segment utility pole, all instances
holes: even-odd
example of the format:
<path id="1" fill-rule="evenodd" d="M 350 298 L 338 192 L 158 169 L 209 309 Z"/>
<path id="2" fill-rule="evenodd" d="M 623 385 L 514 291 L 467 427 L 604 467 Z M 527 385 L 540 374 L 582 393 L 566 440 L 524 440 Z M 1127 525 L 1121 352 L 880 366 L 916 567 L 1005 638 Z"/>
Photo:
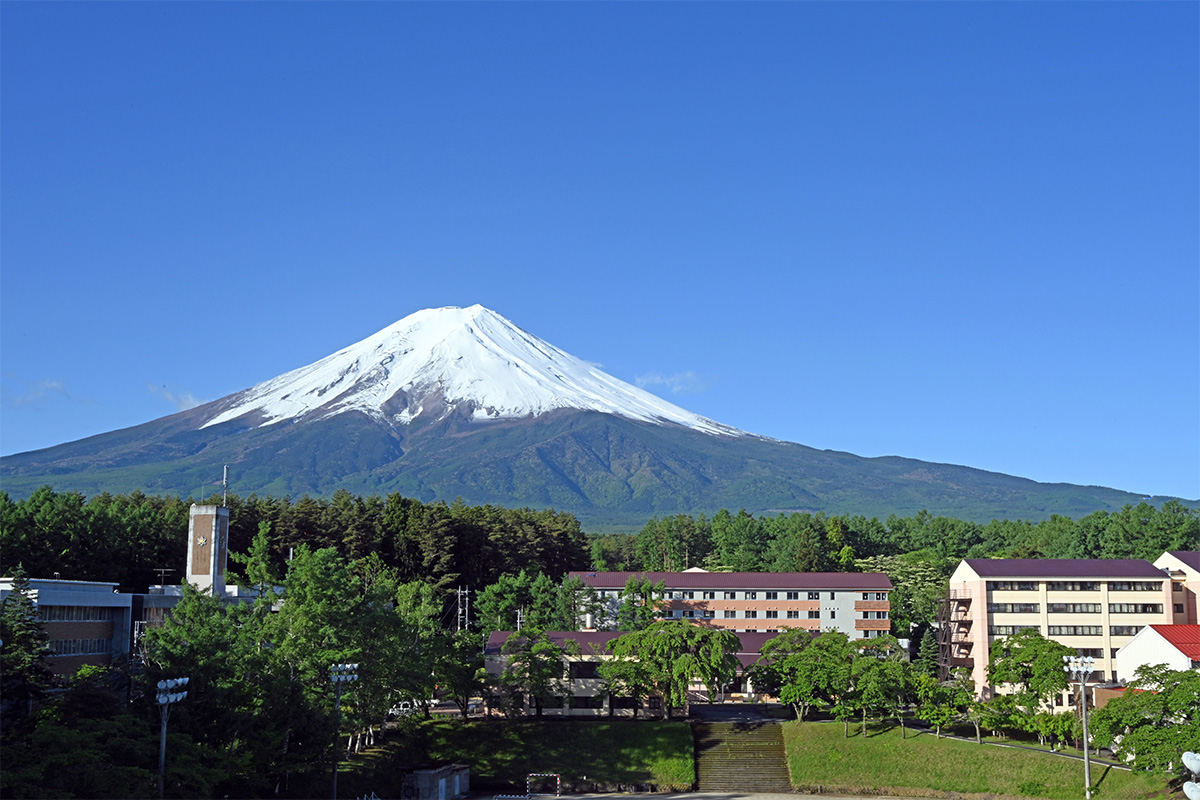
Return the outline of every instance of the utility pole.
<path id="1" fill-rule="evenodd" d="M 457 589 L 457 630 L 462 631 L 469 628 L 469 597 L 470 591 L 469 586 L 465 588 L 461 587 Z"/>

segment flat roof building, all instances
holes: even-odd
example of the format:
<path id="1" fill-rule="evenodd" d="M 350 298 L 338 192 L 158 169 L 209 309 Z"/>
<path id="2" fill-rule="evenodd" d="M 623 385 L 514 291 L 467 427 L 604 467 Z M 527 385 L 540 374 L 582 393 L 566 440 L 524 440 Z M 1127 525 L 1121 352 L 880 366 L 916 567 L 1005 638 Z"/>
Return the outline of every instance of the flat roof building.
<path id="1" fill-rule="evenodd" d="M 37 610 L 38 618 L 48 637 L 47 667 L 55 675 L 72 675 L 83 665 L 110 666 L 115 658 L 130 652 L 133 595 L 117 592 L 118 583 L 35 578 L 28 578 L 31 598 Z M 14 579 L 0 577 L 0 602 L 12 592 Z"/>

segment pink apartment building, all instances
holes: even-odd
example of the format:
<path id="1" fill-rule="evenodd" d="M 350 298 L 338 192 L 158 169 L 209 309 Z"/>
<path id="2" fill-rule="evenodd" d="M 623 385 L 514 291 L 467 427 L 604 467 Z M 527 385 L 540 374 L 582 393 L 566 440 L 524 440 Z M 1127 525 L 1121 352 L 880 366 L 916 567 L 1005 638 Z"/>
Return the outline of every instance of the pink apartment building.
<path id="1" fill-rule="evenodd" d="M 1073 648 L 1081 655 L 1095 658 L 1094 682 L 1119 681 L 1133 676 L 1117 674 L 1116 653 L 1147 625 L 1173 622 L 1172 577 L 1147 560 L 1021 559 L 964 559 L 950 577 L 948 600 L 943 604 L 939 637 L 941 663 L 944 674 L 957 667 L 969 667 L 979 695 L 987 698 L 995 692 L 986 675 L 991 643 L 1026 628 L 1037 629 L 1043 636 Z"/>

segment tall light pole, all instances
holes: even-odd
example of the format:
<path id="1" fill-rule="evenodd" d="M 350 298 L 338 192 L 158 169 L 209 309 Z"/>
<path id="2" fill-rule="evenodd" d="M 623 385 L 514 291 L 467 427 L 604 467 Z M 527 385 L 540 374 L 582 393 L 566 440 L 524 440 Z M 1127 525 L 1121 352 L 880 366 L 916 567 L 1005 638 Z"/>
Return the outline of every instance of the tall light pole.
<path id="1" fill-rule="evenodd" d="M 160 709 L 161 729 L 157 787 L 160 799 L 164 796 L 165 755 L 167 725 L 172 706 L 186 698 L 188 692 L 185 690 L 179 691 L 190 682 L 188 677 L 174 679 L 160 680 L 157 684 L 157 691 L 156 698 Z"/>
<path id="2" fill-rule="evenodd" d="M 330 678 L 336 688 L 336 715 L 337 723 L 335 727 L 335 740 L 331 796 L 332 800 L 337 800 L 338 764 L 338 754 L 340 734 L 340 717 L 341 701 L 343 686 L 347 683 L 357 681 L 358 676 L 357 672 L 359 665 L 355 664 L 333 664 L 330 669 Z"/>
<path id="3" fill-rule="evenodd" d="M 1085 800 L 1091 800 L 1091 788 L 1088 731 L 1088 711 L 1087 680 L 1093 672 L 1094 662 L 1093 657 L 1063 656 L 1064 665 L 1063 669 L 1069 677 L 1079 681 L 1082 712 L 1083 738 L 1085 777 Z"/>

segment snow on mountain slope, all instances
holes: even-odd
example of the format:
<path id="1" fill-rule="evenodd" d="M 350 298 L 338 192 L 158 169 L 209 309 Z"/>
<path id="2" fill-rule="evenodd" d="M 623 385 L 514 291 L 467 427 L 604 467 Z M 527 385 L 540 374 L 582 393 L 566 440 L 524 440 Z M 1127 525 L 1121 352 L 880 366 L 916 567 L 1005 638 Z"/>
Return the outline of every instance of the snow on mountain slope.
<path id="1" fill-rule="evenodd" d="M 313 364 L 291 371 L 230 397 L 221 411 L 201 427 L 212 426 L 254 413 L 261 415 L 261 426 L 299 418 L 320 419 L 350 411 L 359 411 L 390 424 L 407 424 L 425 413 L 443 417 L 466 403 L 477 420 L 532 417 L 557 409 L 592 410 L 647 422 L 676 424 L 712 434 L 744 436 L 744 432 L 699 416 L 615 378 L 524 331 L 490 309 L 477 305 L 466 308 L 451 307 L 418 311 L 371 336 Z"/>

